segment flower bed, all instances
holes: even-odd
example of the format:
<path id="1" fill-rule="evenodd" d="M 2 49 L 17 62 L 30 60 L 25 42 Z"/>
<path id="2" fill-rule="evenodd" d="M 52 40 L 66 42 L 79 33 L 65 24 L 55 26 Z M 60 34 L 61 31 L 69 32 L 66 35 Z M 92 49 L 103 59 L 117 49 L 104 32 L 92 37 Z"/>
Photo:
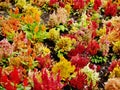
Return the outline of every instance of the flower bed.
<path id="1" fill-rule="evenodd" d="M 120 0 L 14 0 L 0 0 L 0 90 L 105 90 L 120 90 L 120 28 Z"/>

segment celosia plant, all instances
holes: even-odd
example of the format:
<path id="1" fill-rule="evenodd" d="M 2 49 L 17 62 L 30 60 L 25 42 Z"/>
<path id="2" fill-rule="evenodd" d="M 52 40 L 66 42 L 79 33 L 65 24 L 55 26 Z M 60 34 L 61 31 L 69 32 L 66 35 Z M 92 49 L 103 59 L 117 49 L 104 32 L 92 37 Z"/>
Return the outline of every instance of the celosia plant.
<path id="1" fill-rule="evenodd" d="M 16 90 L 18 86 L 17 85 L 20 84 L 20 82 L 23 82 L 24 83 L 25 78 L 23 78 L 23 76 L 21 76 L 21 74 L 19 72 L 22 72 L 22 69 L 14 67 L 13 70 L 11 72 L 9 72 L 9 74 L 7 75 L 7 74 L 5 74 L 4 70 L 2 70 L 2 74 L 1 74 L 0 81 L 1 82 L 0 85 L 2 85 L 6 90 Z M 23 84 L 24 85 L 27 86 L 27 83 L 26 83 L 26 85 L 25 84 Z M 26 82 L 28 82 L 26 81 Z M 4 73 L 4 74 L 3 73 Z"/>
<path id="2" fill-rule="evenodd" d="M 20 50 L 22 49 L 20 48 L 24 48 L 24 49 L 28 47 L 26 46 L 30 46 L 28 44 L 29 42 L 25 35 L 25 33 L 21 31 L 19 34 L 17 31 L 13 39 L 13 46 L 15 51 Z"/>
<path id="3" fill-rule="evenodd" d="M 39 68 L 50 68 L 51 66 L 51 62 L 52 64 L 51 60 L 52 61 L 49 54 L 45 56 L 43 57 L 44 56 L 40 56 L 36 57 L 36 61 L 37 60 L 39 64 Z"/>
<path id="4" fill-rule="evenodd" d="M 109 74 L 110 78 L 114 78 L 117 77 L 115 78 L 120 77 L 120 66 L 118 65 L 112 70 L 114 71 L 110 72 L 110 76 Z"/>
<path id="5" fill-rule="evenodd" d="M 73 47 L 76 42 L 76 40 L 75 39 L 71 39 L 68 37 L 61 37 L 56 43 L 55 47 L 55 51 L 64 52 L 70 51 Z"/>
<path id="6" fill-rule="evenodd" d="M 99 49 L 100 48 L 98 42 L 94 40 L 91 40 L 88 44 L 87 49 L 88 53 L 92 55 L 98 54 L 97 53 L 97 52 Z"/>
<path id="7" fill-rule="evenodd" d="M 78 44 L 75 49 L 71 49 L 69 53 L 68 52 L 68 57 L 70 57 L 70 58 L 77 55 L 78 54 L 83 54 L 85 52 L 85 48 L 82 44 Z"/>
<path id="8" fill-rule="evenodd" d="M 50 40 L 52 40 L 56 42 L 58 39 L 59 41 L 60 36 L 60 32 L 57 30 L 54 29 L 56 28 L 52 28 L 51 30 L 50 28 L 48 35 Z"/>
<path id="9" fill-rule="evenodd" d="M 31 69 L 35 68 L 38 64 L 38 62 L 34 60 L 34 58 L 32 56 L 20 55 L 16 57 L 15 56 L 10 58 L 10 62 L 9 60 L 10 65 L 19 67 L 20 66 L 25 67 L 27 69 Z"/>
<path id="10" fill-rule="evenodd" d="M 50 15 L 49 19 L 48 24 L 52 27 L 59 25 L 60 23 L 65 24 L 66 24 L 67 18 L 68 18 L 68 14 L 66 10 L 67 9 L 62 8 L 58 8 L 57 11 L 58 12 L 54 12 Z"/>
<path id="11" fill-rule="evenodd" d="M 118 54 L 120 53 L 120 41 L 116 41 L 118 42 L 113 43 L 113 51 Z"/>
<path id="12" fill-rule="evenodd" d="M 34 82 L 34 86 L 33 90 L 40 90 L 38 89 L 43 90 L 61 90 L 63 86 L 63 84 L 61 82 L 60 73 L 58 72 L 59 73 L 54 76 L 52 72 L 51 72 L 46 69 L 44 69 L 40 72 L 36 72 L 33 78 Z"/>
<path id="13" fill-rule="evenodd" d="M 74 9 L 83 9 L 84 8 L 84 4 L 85 4 L 84 0 L 73 0 Z"/>
<path id="14" fill-rule="evenodd" d="M 76 66 L 76 70 L 78 70 L 85 67 L 89 62 L 89 58 L 81 56 L 77 54 L 77 55 L 72 57 L 71 60 L 72 65 L 75 65 Z"/>
<path id="15" fill-rule="evenodd" d="M 87 78 L 86 74 L 85 74 L 82 72 L 78 72 L 76 76 L 77 77 L 72 78 L 70 81 L 70 85 L 76 89 L 80 90 L 84 89 L 88 89 L 86 88 L 87 82 Z"/>
<path id="16" fill-rule="evenodd" d="M 64 80 L 65 80 L 70 77 L 73 72 L 74 74 L 75 66 L 70 64 L 72 63 L 70 61 L 66 61 L 68 60 L 66 59 L 62 56 L 60 58 L 60 62 L 57 63 L 53 65 L 52 70 L 52 72 L 56 75 L 60 70 L 60 75 L 63 81 Z"/>
<path id="17" fill-rule="evenodd" d="M 3 20 L 1 23 L 2 29 L 2 34 L 6 37 L 11 40 L 11 38 L 12 40 L 14 36 L 16 31 L 18 31 L 20 27 L 20 23 L 19 20 L 12 18 L 11 18 L 7 20 Z"/>
<path id="18" fill-rule="evenodd" d="M 16 6 L 21 7 L 19 8 L 23 8 L 27 3 L 26 0 L 15 0 Z"/>
<path id="19" fill-rule="evenodd" d="M 48 24 L 52 27 L 53 27 L 60 24 L 58 20 L 58 18 L 56 14 L 55 13 L 54 11 L 51 15 L 50 15 Z"/>
<path id="20" fill-rule="evenodd" d="M 4 39 L 0 41 L 0 50 L 1 48 L 0 53 L 0 57 L 1 55 L 0 60 L 3 58 L 5 58 L 11 55 L 13 51 L 13 46 L 9 43 L 7 39 Z"/>
<path id="21" fill-rule="evenodd" d="M 49 55 L 51 51 L 50 50 L 50 49 L 46 47 L 43 43 L 35 43 L 33 49 L 33 51 L 36 55 L 37 56 L 41 55 L 39 56 L 43 57 Z"/>
<path id="22" fill-rule="evenodd" d="M 119 84 L 120 86 L 120 78 L 111 78 L 109 79 L 108 80 L 105 84 L 105 90 L 119 90 L 120 88 Z"/>
<path id="23" fill-rule="evenodd" d="M 120 0 L 0 0 L 0 90 L 72 90 L 88 90 L 111 89 L 119 89 L 119 83 L 115 78 L 120 78 L 120 60 L 119 62 L 120 54 Z M 108 79 L 108 83 L 104 85 L 104 84 Z M 111 77 L 115 80 L 110 80 Z"/>
<path id="24" fill-rule="evenodd" d="M 105 15 L 108 15 L 115 16 L 117 12 L 117 6 L 114 2 L 113 4 L 111 0 L 107 3 L 107 5 L 105 9 Z"/>
<path id="25" fill-rule="evenodd" d="M 42 28 L 43 30 L 42 26 L 43 25 L 41 25 L 36 22 L 35 22 L 31 24 L 27 24 L 22 27 L 23 31 L 25 32 L 28 39 L 32 41 L 32 40 L 35 41 L 42 41 L 48 37 L 48 36 L 45 30 L 43 32 Z"/>
<path id="26" fill-rule="evenodd" d="M 108 69 L 110 72 L 110 76 L 109 74 L 110 79 L 108 79 L 108 80 L 105 84 L 105 89 L 107 90 L 111 88 L 112 90 L 112 88 L 116 88 L 116 90 L 118 89 L 119 90 L 118 87 L 119 89 L 119 84 L 118 80 L 120 77 L 120 61 L 119 60 L 117 61 L 116 60 L 112 61 L 112 62 Z M 115 87 L 113 87 L 114 84 Z"/>
<path id="27" fill-rule="evenodd" d="M 101 0 L 94 0 L 94 10 L 98 10 L 102 3 Z"/>
<path id="28" fill-rule="evenodd" d="M 35 22 L 38 22 L 39 23 L 41 19 L 40 17 L 41 15 L 41 9 L 40 11 L 38 7 L 34 7 L 34 6 L 27 4 L 29 5 L 24 6 L 23 13 L 24 11 L 24 13 L 21 18 L 22 18 L 23 22 L 23 25 L 25 23 L 29 24 L 30 23 L 31 24 Z"/>
<path id="29" fill-rule="evenodd" d="M 100 37 L 102 38 L 99 40 L 100 50 L 101 52 L 102 50 L 102 55 L 105 56 L 107 56 L 109 52 L 110 48 L 110 44 L 109 39 L 108 41 L 105 35 L 104 35 Z"/>
<path id="30" fill-rule="evenodd" d="M 40 11 L 39 8 L 35 6 L 33 6 L 29 4 L 27 4 L 24 8 L 24 10 L 25 14 L 29 14 L 35 16 L 37 13 L 40 17 L 41 13 L 41 9 Z"/>
<path id="31" fill-rule="evenodd" d="M 58 7 L 57 12 L 58 21 L 63 24 L 66 24 L 69 14 L 67 13 L 66 9 L 62 8 L 59 8 Z"/>
<path id="32" fill-rule="evenodd" d="M 108 69 L 111 73 L 113 71 L 115 67 L 120 66 L 120 61 L 119 60 L 117 61 L 118 60 L 113 60 L 111 63 L 111 64 Z"/>

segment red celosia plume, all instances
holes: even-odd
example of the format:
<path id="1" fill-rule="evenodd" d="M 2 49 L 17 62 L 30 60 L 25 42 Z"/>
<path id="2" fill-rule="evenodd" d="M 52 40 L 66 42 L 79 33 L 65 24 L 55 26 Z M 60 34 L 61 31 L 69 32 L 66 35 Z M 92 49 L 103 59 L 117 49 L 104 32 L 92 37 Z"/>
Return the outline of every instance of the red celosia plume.
<path id="1" fill-rule="evenodd" d="M 94 0 L 94 10 L 96 10 L 97 11 L 101 5 L 101 3 L 102 5 L 101 0 Z"/>
<path id="2" fill-rule="evenodd" d="M 105 10 L 105 15 L 108 16 L 108 15 L 115 16 L 117 13 L 117 4 L 111 2 L 111 1 L 109 2 L 108 2 L 106 7 Z"/>
<path id="3" fill-rule="evenodd" d="M 58 73 L 55 78 L 54 75 L 51 73 L 48 74 L 47 70 L 45 69 L 44 68 L 41 72 L 42 76 L 41 74 L 41 81 L 40 83 L 34 75 L 33 81 L 34 79 L 34 90 L 60 90 L 63 86 L 61 82 L 60 74 L 58 71 Z"/>
<path id="4" fill-rule="evenodd" d="M 87 83 L 87 77 L 84 73 L 80 72 L 78 72 L 77 76 L 70 81 L 70 85 L 79 90 L 84 90 L 85 89 L 86 90 L 85 87 Z"/>
<path id="5" fill-rule="evenodd" d="M 87 51 L 90 55 L 94 55 L 98 53 L 97 52 L 100 48 L 100 47 L 97 41 L 93 40 L 91 40 L 88 44 L 86 52 Z"/>
<path id="6" fill-rule="evenodd" d="M 75 65 L 76 66 L 76 70 L 78 70 L 82 68 L 88 64 L 89 62 L 89 58 L 78 55 L 74 56 L 71 58 L 72 65 Z"/>
<path id="7" fill-rule="evenodd" d="M 76 9 L 83 9 L 84 7 L 84 0 L 73 0 L 73 6 L 74 4 L 73 8 Z"/>

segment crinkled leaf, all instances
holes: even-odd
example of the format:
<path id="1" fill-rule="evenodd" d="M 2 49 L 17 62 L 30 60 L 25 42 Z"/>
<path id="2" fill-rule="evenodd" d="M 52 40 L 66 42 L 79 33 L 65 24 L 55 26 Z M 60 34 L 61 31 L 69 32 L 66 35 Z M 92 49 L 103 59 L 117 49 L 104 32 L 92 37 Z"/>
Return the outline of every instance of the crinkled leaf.
<path id="1" fill-rule="evenodd" d="M 6 89 L 1 86 L 0 87 L 0 90 L 4 90 Z"/>
<path id="2" fill-rule="evenodd" d="M 27 31 L 25 31 L 26 35 L 29 40 L 32 40 L 33 36 L 33 34 L 31 32 Z"/>
<path id="3" fill-rule="evenodd" d="M 39 40 L 37 41 L 42 41 L 47 38 L 48 38 L 48 33 L 44 31 L 40 31 L 35 34 L 35 38 Z"/>

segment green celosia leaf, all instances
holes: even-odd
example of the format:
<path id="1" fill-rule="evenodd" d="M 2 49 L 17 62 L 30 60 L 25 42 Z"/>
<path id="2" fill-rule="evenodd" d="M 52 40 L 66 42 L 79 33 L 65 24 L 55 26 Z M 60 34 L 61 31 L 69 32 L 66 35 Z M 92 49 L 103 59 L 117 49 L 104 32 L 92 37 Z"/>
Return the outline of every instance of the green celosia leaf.
<path id="1" fill-rule="evenodd" d="M 1 86 L 0 87 L 0 90 L 4 90 L 6 89 Z"/>
<path id="2" fill-rule="evenodd" d="M 28 26 L 29 25 L 24 25 L 23 27 L 22 25 L 22 30 L 27 31 L 29 29 Z"/>
<path id="3" fill-rule="evenodd" d="M 59 25 L 58 27 L 57 25 L 57 30 L 64 31 L 62 32 L 69 30 L 63 25 Z"/>
<path id="4" fill-rule="evenodd" d="M 31 90 L 31 87 L 26 86 L 25 88 L 22 84 L 18 84 L 20 85 L 17 85 L 17 90 Z M 1 89 L 0 88 L 0 90 L 1 90 Z"/>
<path id="5" fill-rule="evenodd" d="M 11 17 L 16 18 L 21 18 L 22 14 L 11 14 Z"/>
<path id="6" fill-rule="evenodd" d="M 22 84 L 19 84 L 17 90 L 24 90 L 24 88 Z"/>
<path id="7" fill-rule="evenodd" d="M 48 33 L 45 31 L 40 31 L 36 33 L 36 37 L 34 37 L 38 39 L 38 41 L 42 41 L 47 38 L 48 38 Z"/>
<path id="8" fill-rule="evenodd" d="M 35 23 L 29 24 L 22 26 L 22 30 L 25 31 L 27 38 L 30 40 L 42 41 L 47 38 L 48 38 L 48 33 L 46 31 L 42 31 L 41 24 L 38 24 L 37 22 L 33 22 Z M 36 32 L 35 29 L 37 26 L 38 28 L 38 29 Z"/>
<path id="9" fill-rule="evenodd" d="M 33 34 L 31 32 L 27 31 L 25 31 L 26 35 L 29 40 L 32 40 L 33 36 Z"/>
<path id="10" fill-rule="evenodd" d="M 92 64 L 93 63 L 97 63 L 95 64 L 99 63 L 103 63 L 107 61 L 107 57 L 96 56 L 92 56 L 91 59 Z"/>
<path id="11" fill-rule="evenodd" d="M 66 28 L 62 25 L 59 25 L 58 28 L 60 28 L 61 31 L 64 31 L 65 29 Z"/>

